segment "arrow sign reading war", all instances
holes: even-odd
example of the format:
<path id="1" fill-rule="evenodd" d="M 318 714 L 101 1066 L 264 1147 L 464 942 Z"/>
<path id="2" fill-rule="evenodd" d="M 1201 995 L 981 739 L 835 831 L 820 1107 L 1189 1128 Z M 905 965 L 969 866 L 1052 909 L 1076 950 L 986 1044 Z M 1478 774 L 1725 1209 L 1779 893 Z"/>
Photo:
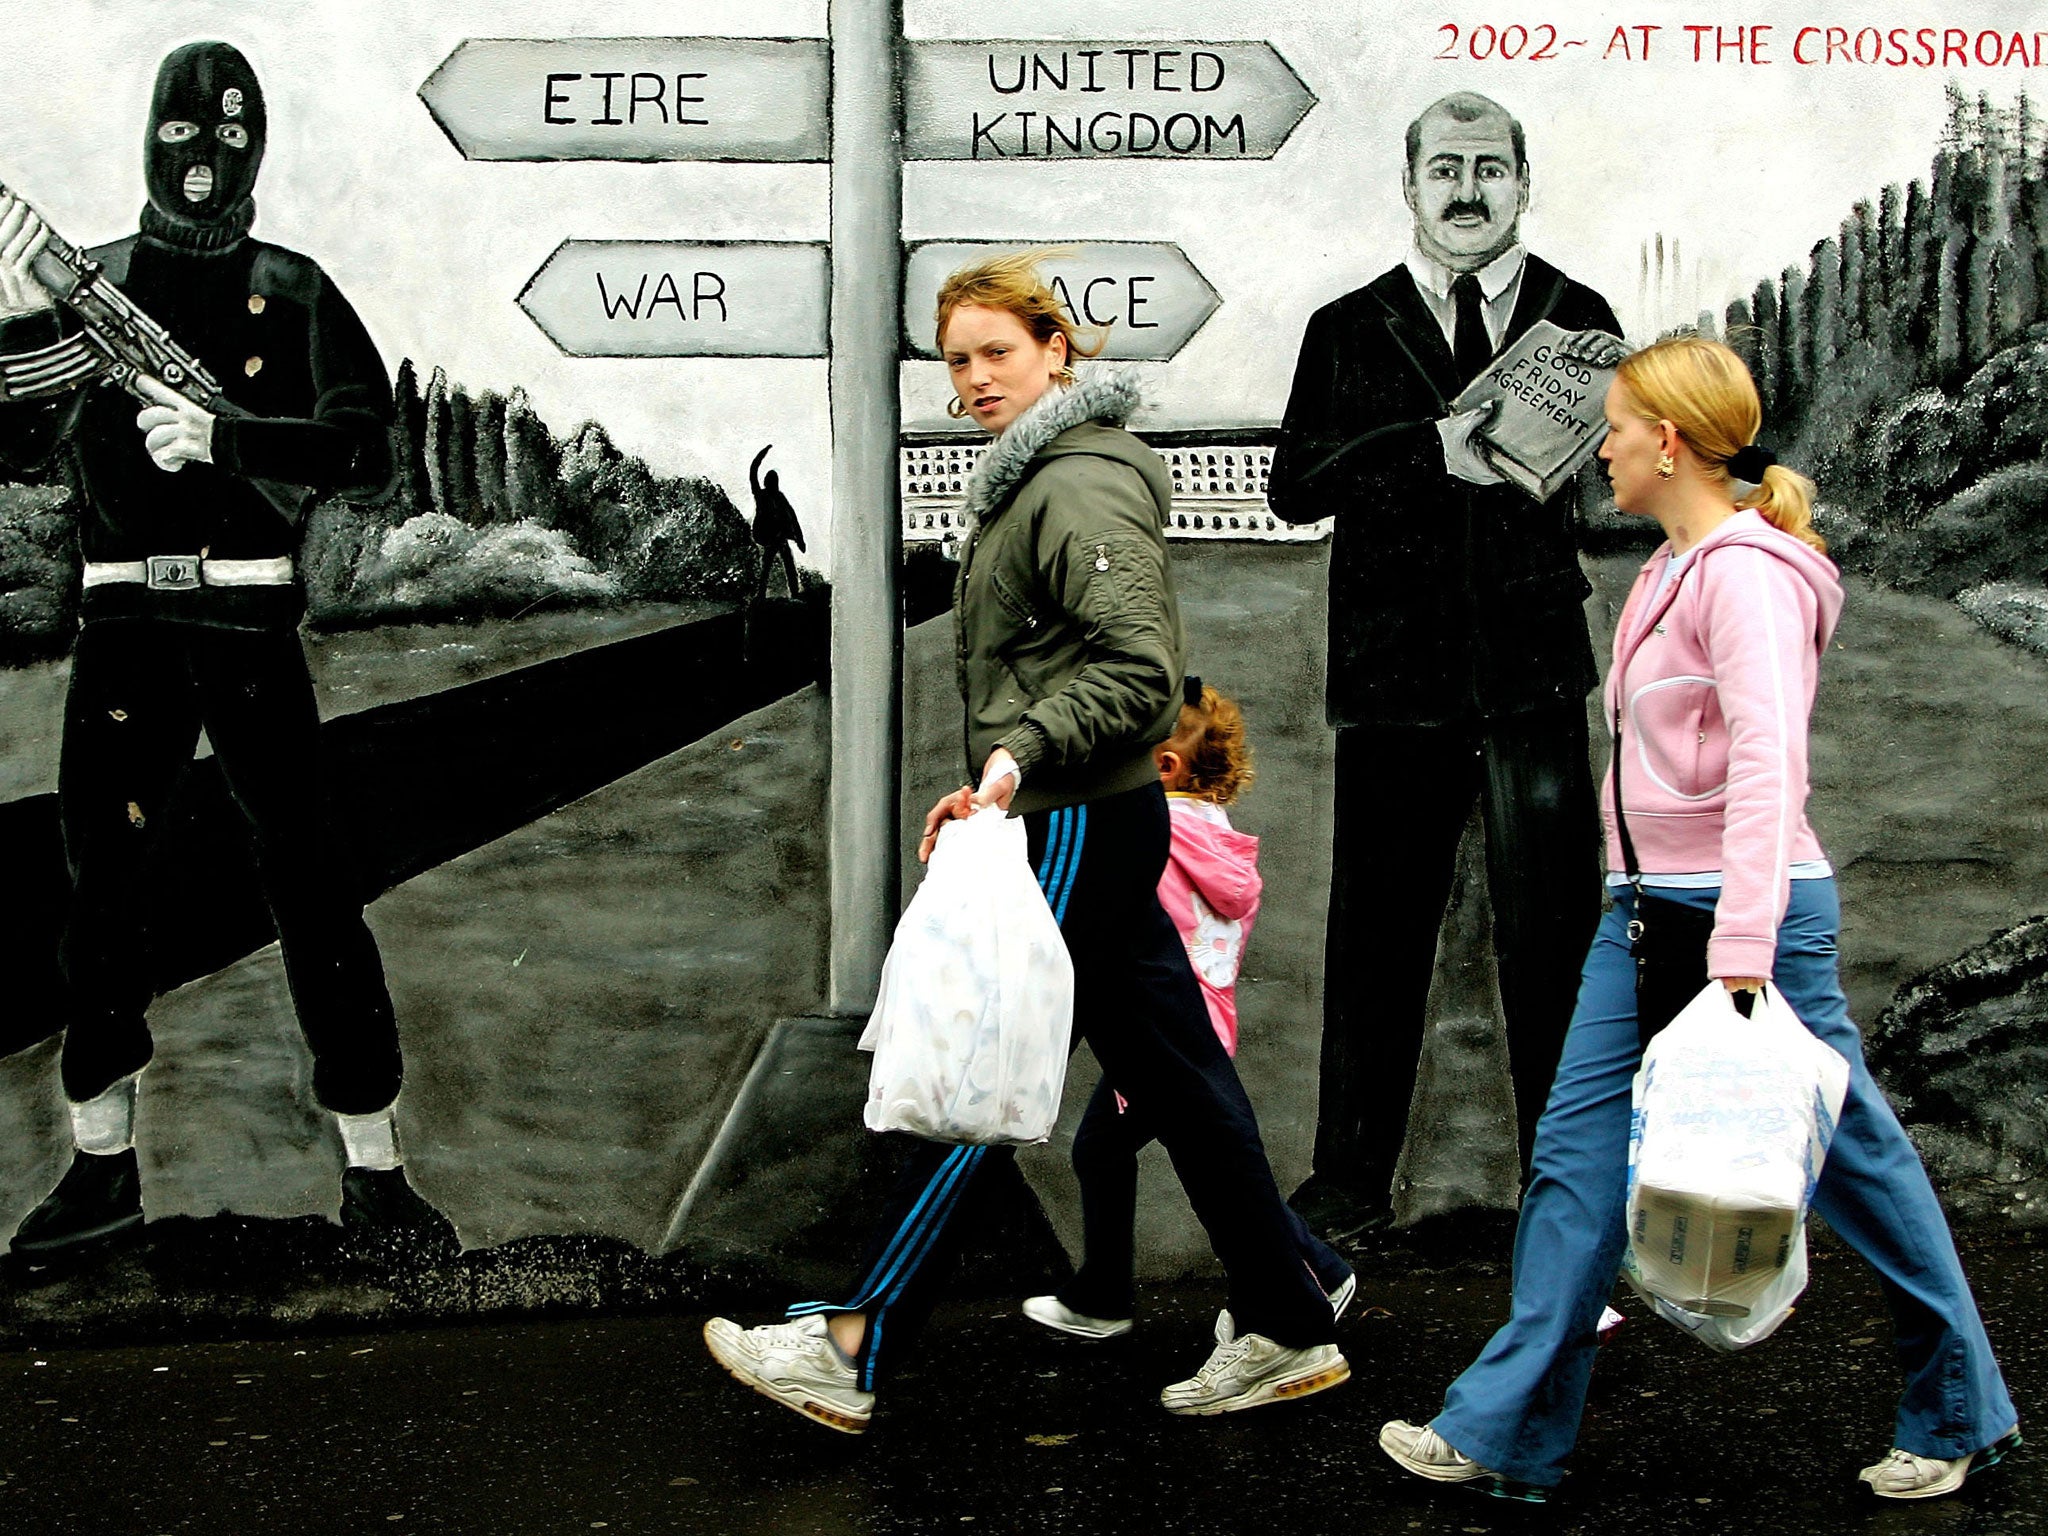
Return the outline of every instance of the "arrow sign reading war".
<path id="1" fill-rule="evenodd" d="M 1127 360 L 1172 359 L 1221 303 L 1216 291 L 1175 244 L 1159 242 L 1058 242 L 1075 254 L 1047 259 L 1039 267 L 1075 324 L 1085 330 L 1105 326 L 1103 358 Z M 1033 242 L 944 241 L 919 243 L 910 249 L 905 276 L 905 337 L 911 355 L 936 358 L 933 331 L 933 298 L 945 276 L 970 263 L 1035 247 Z"/>
<path id="2" fill-rule="evenodd" d="M 518 303 L 565 354 L 593 357 L 825 357 L 828 347 L 829 255 L 823 243 L 564 240 L 521 292 Z"/>
<path id="3" fill-rule="evenodd" d="M 438 124 L 468 160 L 563 160 L 813 162 L 828 159 L 829 53 L 823 39 L 667 38 L 577 38 L 569 39 L 472 39 L 462 42 L 422 85 L 418 93 Z"/>
<path id="4" fill-rule="evenodd" d="M 927 160 L 1067 159 L 1080 158 L 1211 159 L 1271 158 L 1317 99 L 1270 43 L 1067 42 L 1051 40 L 921 41 L 908 43 L 905 64 L 905 158 Z"/>

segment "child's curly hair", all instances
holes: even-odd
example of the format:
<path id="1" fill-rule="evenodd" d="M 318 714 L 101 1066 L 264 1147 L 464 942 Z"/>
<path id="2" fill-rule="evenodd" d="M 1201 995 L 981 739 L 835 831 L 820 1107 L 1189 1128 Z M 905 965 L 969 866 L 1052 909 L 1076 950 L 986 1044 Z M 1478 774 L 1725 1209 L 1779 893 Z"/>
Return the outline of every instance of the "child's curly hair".
<path id="1" fill-rule="evenodd" d="M 1179 755 L 1187 766 L 1186 792 L 1220 805 L 1230 805 L 1253 784 L 1255 772 L 1244 719 L 1239 705 L 1212 686 L 1202 684 L 1198 678 L 1189 678 L 1175 731 L 1164 745 Z"/>

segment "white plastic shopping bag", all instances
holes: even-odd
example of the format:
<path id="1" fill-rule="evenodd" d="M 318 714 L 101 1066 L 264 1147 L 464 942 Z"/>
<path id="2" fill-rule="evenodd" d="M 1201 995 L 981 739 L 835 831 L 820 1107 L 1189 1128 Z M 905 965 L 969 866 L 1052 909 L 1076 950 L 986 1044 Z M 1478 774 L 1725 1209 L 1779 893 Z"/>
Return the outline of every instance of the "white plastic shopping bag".
<path id="1" fill-rule="evenodd" d="M 1850 1066 L 1802 1025 L 1774 987 L 1763 989 L 1745 1019 L 1720 981 L 1713 981 L 1650 1043 L 1634 1082 L 1627 1203 L 1629 1241 L 1623 1272 L 1660 1314 L 1717 1349 L 1733 1350 L 1761 1341 L 1782 1322 L 1806 1284 L 1804 1219 L 1846 1095 Z"/>
<path id="2" fill-rule="evenodd" d="M 864 1123 L 873 1131 L 898 1130 L 953 1144 L 1029 1144 L 1047 1141 L 1059 1113 L 1072 1025 L 1073 970 L 1062 936 L 1029 864 L 1023 821 L 992 806 L 942 825 L 922 882 L 895 931 L 872 1017 L 859 1045 L 874 1052 Z"/>

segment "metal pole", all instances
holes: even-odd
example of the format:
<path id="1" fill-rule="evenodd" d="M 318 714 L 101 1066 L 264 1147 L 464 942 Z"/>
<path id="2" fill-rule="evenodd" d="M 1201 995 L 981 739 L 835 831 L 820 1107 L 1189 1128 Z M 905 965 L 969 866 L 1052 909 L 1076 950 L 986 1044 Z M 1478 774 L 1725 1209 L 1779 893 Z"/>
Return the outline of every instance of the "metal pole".
<path id="1" fill-rule="evenodd" d="M 873 1005 L 897 904 L 902 642 L 898 579 L 901 540 L 897 465 L 902 264 L 899 45 L 902 33 L 901 0 L 830 0 L 831 88 L 830 242 L 832 263 L 829 380 L 832 437 L 831 764 L 829 827 L 831 927 L 828 1009 L 835 1014 L 865 1014 Z"/>

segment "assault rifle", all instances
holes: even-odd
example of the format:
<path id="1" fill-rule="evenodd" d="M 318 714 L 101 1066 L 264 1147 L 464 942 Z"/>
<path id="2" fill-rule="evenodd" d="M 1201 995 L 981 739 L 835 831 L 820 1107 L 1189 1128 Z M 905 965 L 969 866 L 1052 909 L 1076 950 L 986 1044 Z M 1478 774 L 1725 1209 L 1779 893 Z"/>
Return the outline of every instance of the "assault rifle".
<path id="1" fill-rule="evenodd" d="M 138 383 L 143 375 L 154 377 L 217 416 L 247 417 L 253 413 L 229 400 L 206 365 L 128 297 L 83 250 L 62 239 L 45 221 L 50 238 L 31 266 L 31 273 L 81 322 L 82 331 L 40 349 L 0 359 L 0 403 L 51 398 L 95 382 L 113 383 L 144 403 L 155 403 Z M 249 481 L 289 522 L 296 524 L 312 495 L 304 488 L 252 477 Z"/>
<path id="2" fill-rule="evenodd" d="M 137 382 L 142 374 L 153 376 L 215 414 L 247 415 L 224 398 L 219 384 L 202 362 L 115 286 L 97 263 L 50 229 L 48 243 L 32 265 L 32 274 L 83 324 L 82 332 L 40 349 L 0 360 L 0 401 L 30 400 L 58 395 L 95 380 L 112 382 L 144 402 L 148 400 Z"/>

